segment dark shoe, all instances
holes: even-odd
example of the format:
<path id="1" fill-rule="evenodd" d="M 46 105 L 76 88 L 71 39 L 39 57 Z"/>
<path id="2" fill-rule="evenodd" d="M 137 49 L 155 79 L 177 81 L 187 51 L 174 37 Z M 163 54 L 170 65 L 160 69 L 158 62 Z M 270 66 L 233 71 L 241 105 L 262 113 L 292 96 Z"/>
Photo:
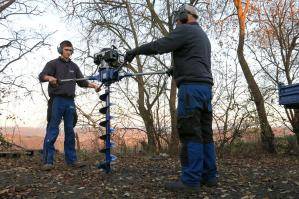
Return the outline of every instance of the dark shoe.
<path id="1" fill-rule="evenodd" d="M 41 170 L 45 171 L 49 171 L 53 169 L 54 169 L 54 165 L 52 164 L 44 164 L 41 169 Z"/>
<path id="2" fill-rule="evenodd" d="M 68 164 L 69 167 L 78 168 L 82 168 L 86 166 L 86 163 L 82 162 L 77 162 L 79 161 L 72 163 L 73 164 Z"/>
<path id="3" fill-rule="evenodd" d="M 201 186 L 202 185 L 209 187 L 214 187 L 218 185 L 218 180 L 216 179 L 212 179 L 207 181 L 206 180 L 202 180 L 201 182 Z"/>
<path id="4" fill-rule="evenodd" d="M 177 191 L 198 192 L 200 191 L 200 186 L 189 186 L 185 184 L 180 181 L 175 181 L 177 182 L 171 182 L 166 184 L 165 187 L 168 190 L 173 191 Z"/>

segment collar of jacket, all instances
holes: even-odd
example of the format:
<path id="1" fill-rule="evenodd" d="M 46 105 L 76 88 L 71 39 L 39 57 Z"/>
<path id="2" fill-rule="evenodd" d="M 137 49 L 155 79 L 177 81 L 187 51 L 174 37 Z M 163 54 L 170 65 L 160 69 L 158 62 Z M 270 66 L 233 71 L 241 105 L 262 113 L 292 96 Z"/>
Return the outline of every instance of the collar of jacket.
<path id="1" fill-rule="evenodd" d="M 63 62 L 66 63 L 70 62 L 72 60 L 70 58 L 67 60 L 64 59 L 60 56 L 59 55 L 58 59 Z"/>
<path id="2" fill-rule="evenodd" d="M 191 22 L 187 24 L 194 25 L 199 25 L 198 22 Z"/>

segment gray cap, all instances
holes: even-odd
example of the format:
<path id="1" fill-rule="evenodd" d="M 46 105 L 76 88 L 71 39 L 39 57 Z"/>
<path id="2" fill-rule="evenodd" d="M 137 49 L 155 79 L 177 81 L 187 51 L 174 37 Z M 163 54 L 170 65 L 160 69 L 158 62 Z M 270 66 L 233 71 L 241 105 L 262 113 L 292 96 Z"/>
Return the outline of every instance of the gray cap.
<path id="1" fill-rule="evenodd" d="M 189 13 L 198 17 L 199 16 L 198 13 L 197 9 L 194 7 L 190 5 L 186 4 L 184 6 L 185 10 L 189 12 Z"/>

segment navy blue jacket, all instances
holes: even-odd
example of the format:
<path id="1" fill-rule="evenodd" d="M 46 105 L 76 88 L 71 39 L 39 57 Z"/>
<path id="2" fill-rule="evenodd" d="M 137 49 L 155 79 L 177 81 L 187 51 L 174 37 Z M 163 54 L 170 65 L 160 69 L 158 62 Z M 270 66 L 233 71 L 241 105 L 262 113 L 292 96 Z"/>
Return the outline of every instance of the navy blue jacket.
<path id="1" fill-rule="evenodd" d="M 182 83 L 187 83 L 202 82 L 206 83 L 213 84 L 213 79 L 211 71 L 211 47 L 210 42 L 206 34 L 199 25 L 198 23 L 188 23 L 179 25 L 167 36 L 154 41 L 147 44 L 142 45 L 135 49 L 136 54 L 142 54 L 147 55 L 168 53 L 173 52 L 174 65 L 173 72 L 173 76 L 176 81 L 177 87 Z"/>
<path id="2" fill-rule="evenodd" d="M 53 76 L 58 79 L 67 79 L 82 78 L 84 77 L 78 66 L 73 62 L 71 60 L 67 61 L 64 60 L 59 57 L 59 58 L 49 61 L 39 75 L 39 80 L 44 83 L 43 77 L 46 75 Z M 89 82 L 87 81 L 71 81 L 67 82 L 64 82 L 60 83 L 57 87 L 54 87 L 49 84 L 48 89 L 48 93 L 50 97 L 59 96 L 73 98 L 75 97 L 75 91 L 76 83 L 81 87 L 88 87 Z"/>

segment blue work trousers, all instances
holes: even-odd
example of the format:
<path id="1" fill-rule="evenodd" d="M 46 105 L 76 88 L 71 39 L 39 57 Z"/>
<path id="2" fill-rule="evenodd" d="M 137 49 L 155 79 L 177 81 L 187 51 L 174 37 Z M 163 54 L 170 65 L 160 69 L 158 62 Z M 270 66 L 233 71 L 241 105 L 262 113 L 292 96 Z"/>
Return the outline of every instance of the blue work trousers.
<path id="1" fill-rule="evenodd" d="M 63 117 L 64 123 L 64 130 L 65 134 L 64 145 L 65 160 L 67 164 L 72 164 L 76 162 L 77 158 L 75 148 L 75 135 L 73 127 L 74 119 L 75 108 L 74 99 L 70 98 L 60 97 L 54 97 L 52 106 L 52 110 L 51 117 L 46 130 L 46 135 L 44 140 L 43 151 L 43 164 L 53 164 L 55 152 L 55 149 L 54 145 L 59 133 L 59 126 L 61 121 Z"/>
<path id="2" fill-rule="evenodd" d="M 211 103 L 212 97 L 212 87 L 210 84 L 200 83 L 193 83 L 191 84 L 183 84 L 179 86 L 178 97 L 178 125 L 178 131 L 181 143 L 181 167 L 182 165 L 181 182 L 190 186 L 199 186 L 201 181 L 206 181 L 215 180 L 217 173 L 215 148 L 213 140 L 212 123 L 212 107 Z"/>

